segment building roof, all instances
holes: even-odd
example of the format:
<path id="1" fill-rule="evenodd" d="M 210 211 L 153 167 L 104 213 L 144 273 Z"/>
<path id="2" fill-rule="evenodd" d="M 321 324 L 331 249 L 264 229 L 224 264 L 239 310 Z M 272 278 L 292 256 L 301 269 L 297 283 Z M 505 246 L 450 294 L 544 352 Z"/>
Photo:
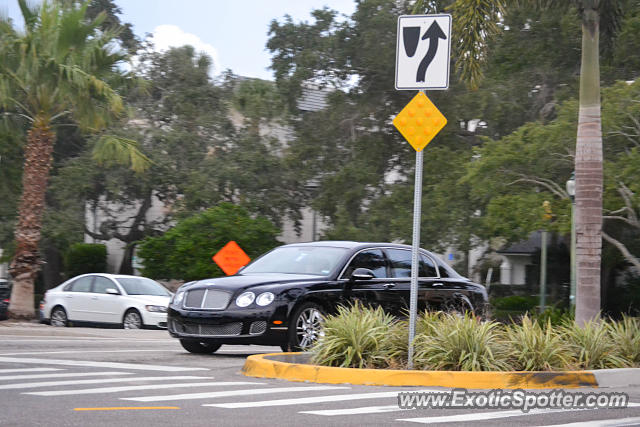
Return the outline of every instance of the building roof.
<path id="1" fill-rule="evenodd" d="M 532 254 L 540 250 L 541 244 L 541 231 L 536 231 L 530 234 L 528 239 L 510 245 L 506 245 L 497 251 L 498 254 L 513 255 L 521 254 L 528 255 Z"/>

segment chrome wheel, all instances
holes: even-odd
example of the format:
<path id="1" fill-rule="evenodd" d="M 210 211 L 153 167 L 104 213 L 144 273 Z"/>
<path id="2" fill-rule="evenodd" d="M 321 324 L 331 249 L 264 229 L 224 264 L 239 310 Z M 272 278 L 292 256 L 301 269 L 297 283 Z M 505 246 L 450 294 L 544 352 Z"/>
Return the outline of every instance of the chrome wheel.
<path id="1" fill-rule="evenodd" d="M 141 329 L 143 325 L 141 317 L 139 313 L 135 310 L 131 310 L 126 313 L 123 321 L 123 325 L 124 329 Z"/>
<path id="2" fill-rule="evenodd" d="M 57 307 L 52 311 L 50 321 L 51 325 L 55 327 L 63 327 L 67 326 L 67 323 L 68 319 L 65 310 L 59 307 Z"/>
<path id="3" fill-rule="evenodd" d="M 296 322 L 296 334 L 298 345 L 301 349 L 305 349 L 309 347 L 319 339 L 323 335 L 322 326 L 323 321 L 322 314 L 319 310 L 314 307 L 309 307 L 300 312 Z"/>

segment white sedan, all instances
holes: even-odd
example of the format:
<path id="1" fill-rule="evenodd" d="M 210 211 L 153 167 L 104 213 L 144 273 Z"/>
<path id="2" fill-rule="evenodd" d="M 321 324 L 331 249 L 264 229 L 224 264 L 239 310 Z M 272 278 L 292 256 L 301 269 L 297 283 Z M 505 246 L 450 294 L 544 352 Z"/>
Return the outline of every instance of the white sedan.
<path id="1" fill-rule="evenodd" d="M 96 323 L 121 325 L 126 329 L 138 329 L 147 326 L 166 328 L 167 309 L 171 296 L 170 292 L 159 283 L 147 278 L 135 276 L 105 274 L 99 273 L 81 275 L 68 280 L 60 285 L 47 291 L 44 296 L 43 315 L 43 320 L 54 326 L 67 326 L 70 322 L 76 323 Z"/>

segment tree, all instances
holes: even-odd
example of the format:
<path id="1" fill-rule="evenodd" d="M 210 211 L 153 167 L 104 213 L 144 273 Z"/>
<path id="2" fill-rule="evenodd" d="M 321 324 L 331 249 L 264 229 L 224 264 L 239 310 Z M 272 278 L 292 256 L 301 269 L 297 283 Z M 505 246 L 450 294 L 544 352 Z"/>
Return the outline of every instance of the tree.
<path id="1" fill-rule="evenodd" d="M 222 271 L 212 260 L 212 256 L 231 240 L 235 241 L 252 259 L 278 245 L 276 238 L 278 231 L 276 227 L 264 217 L 252 218 L 244 208 L 227 203 L 222 203 L 217 206 L 183 220 L 161 236 L 146 238 L 140 245 L 139 255 L 143 259 L 145 275 L 156 279 L 166 279 L 197 280 L 208 277 L 217 277 L 223 275 Z"/>
<path id="2" fill-rule="evenodd" d="M 0 68 L 0 100 L 2 108 L 28 120 L 29 126 L 24 152 L 25 161 L 22 178 L 22 193 L 18 213 L 18 224 L 15 231 L 16 250 L 10 268 L 14 281 L 9 312 L 13 318 L 30 318 L 34 317 L 33 298 L 33 283 L 40 266 L 39 246 L 45 195 L 56 137 L 53 127 L 63 119 L 71 119 L 83 130 L 96 133 L 105 128 L 111 119 L 121 113 L 123 108 L 121 98 L 111 85 L 116 74 L 115 65 L 125 57 L 111 49 L 110 42 L 116 34 L 109 31 L 96 31 L 105 15 L 91 21 L 85 20 L 87 3 L 77 6 L 66 6 L 59 3 L 46 1 L 37 7 L 29 7 L 26 0 L 18 0 L 25 23 L 24 33 L 17 32 L 6 17 L 0 17 L 0 54 L 3 58 Z M 96 159 L 116 158 L 130 162 L 134 169 L 143 170 L 147 167 L 147 159 L 137 150 L 134 142 L 102 135 L 94 153 Z"/>
<path id="3" fill-rule="evenodd" d="M 580 94 L 575 164 L 576 184 L 576 230 L 577 234 L 576 253 L 577 274 L 576 321 L 582 324 L 598 316 L 600 309 L 600 280 L 602 237 L 602 212 L 603 166 L 600 103 L 600 32 L 609 36 L 617 31 L 623 0 L 573 0 L 582 20 L 582 43 L 580 77 Z M 457 68 L 461 70 L 461 76 L 472 87 L 477 87 L 481 74 L 480 69 L 486 57 L 486 38 L 500 31 L 496 24 L 499 13 L 506 11 L 501 0 L 483 2 L 481 8 L 474 0 L 457 0 L 449 6 L 453 13 L 460 12 L 459 26 L 468 28 L 459 39 L 460 54 Z M 549 3 L 538 0 L 530 0 L 531 5 L 550 9 L 549 13 L 565 12 L 574 6 L 566 2 Z M 413 12 L 424 12 L 426 1 L 418 0 Z M 484 25 L 485 31 L 478 30 L 477 24 Z"/>

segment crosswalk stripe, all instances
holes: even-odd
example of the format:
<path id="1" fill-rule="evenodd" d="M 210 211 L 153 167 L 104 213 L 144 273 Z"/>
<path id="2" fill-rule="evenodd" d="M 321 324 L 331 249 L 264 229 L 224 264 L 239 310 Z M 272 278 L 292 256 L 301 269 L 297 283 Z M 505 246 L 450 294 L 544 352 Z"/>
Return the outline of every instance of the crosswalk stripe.
<path id="1" fill-rule="evenodd" d="M 92 367 L 122 369 L 144 370 L 168 372 L 186 371 L 205 370 L 209 370 L 208 368 L 190 367 L 167 366 L 157 365 L 137 364 L 129 363 L 107 362 L 72 360 L 34 358 L 0 357 L 0 362 L 12 363 L 31 364 L 56 365 Z"/>
<path id="2" fill-rule="evenodd" d="M 286 387 L 276 388 L 235 390 L 218 392 L 195 393 L 160 396 L 151 396 L 128 398 L 121 398 L 121 400 L 127 400 L 143 402 L 149 402 L 173 400 L 180 400 L 199 399 L 225 397 L 236 396 L 244 396 L 275 393 L 309 391 L 322 391 L 329 390 L 350 389 L 350 387 L 336 386 L 298 386 L 296 387 Z"/>
<path id="3" fill-rule="evenodd" d="M 548 427 L 603 427 L 626 426 L 634 426 L 640 424 L 640 417 L 633 417 L 631 418 L 609 419 L 601 420 L 578 422 L 574 423 L 560 424 L 545 426 Z"/>
<path id="4" fill-rule="evenodd" d="M 401 419 L 395 421 L 405 421 L 426 424 L 457 422 L 464 422 L 488 420 L 503 418 L 525 416 L 544 414 L 549 414 L 565 412 L 590 411 L 596 411 L 598 408 L 568 408 L 564 409 L 558 408 L 552 409 L 532 409 L 525 413 L 521 410 L 516 410 L 488 412 L 470 412 L 457 415 L 434 417 L 428 417 Z M 627 407 L 638 407 L 640 404 L 633 403 L 629 403 Z"/>
<path id="5" fill-rule="evenodd" d="M 131 372 L 86 372 L 78 373 L 80 372 L 73 373 L 67 372 L 65 373 L 57 373 L 39 374 L 17 375 L 12 375 L 0 376 L 0 381 L 33 379 L 56 378 L 85 377 L 90 376 L 96 376 L 119 375 L 131 375 Z"/>
<path id="6" fill-rule="evenodd" d="M 64 370 L 65 369 L 57 368 L 12 368 L 10 369 L 0 369 L 0 373 L 9 373 L 30 372 L 48 372 Z"/>
<path id="7" fill-rule="evenodd" d="M 106 378 L 87 380 L 48 381 L 42 382 L 37 382 L 19 383 L 0 385 L 0 390 L 9 389 L 34 388 L 37 387 L 58 386 L 92 384 L 113 383 L 144 381 L 182 380 L 203 379 L 211 379 L 210 377 L 188 376 L 164 376 L 162 377 L 139 377 L 117 378 Z"/>
<path id="8" fill-rule="evenodd" d="M 298 413 L 304 414 L 308 414 L 326 416 L 351 415 L 364 414 L 375 414 L 399 411 L 404 411 L 409 409 L 403 409 L 397 405 L 377 406 L 359 407 L 355 408 L 339 409 L 322 410 L 306 411 L 302 411 Z"/>
<path id="9" fill-rule="evenodd" d="M 395 391 L 391 392 L 379 392 L 355 394 L 343 395 L 332 395 L 298 398 L 250 402 L 235 402 L 215 404 L 206 404 L 202 406 L 207 406 L 225 408 L 250 408 L 257 407 L 280 406 L 316 403 L 366 399 L 385 398 L 397 398 L 399 391 Z M 425 392 L 430 390 L 419 390 L 419 392 Z"/>
<path id="10" fill-rule="evenodd" d="M 135 386 L 106 387 L 102 388 L 95 388 L 75 390 L 60 390 L 33 392 L 25 392 L 21 394 L 44 396 L 59 396 L 68 395 L 109 393 L 140 390 L 163 389 L 186 387 L 211 387 L 249 385 L 266 385 L 265 383 L 249 382 L 239 382 L 213 382 L 191 383 L 159 384 L 154 384 Z"/>

